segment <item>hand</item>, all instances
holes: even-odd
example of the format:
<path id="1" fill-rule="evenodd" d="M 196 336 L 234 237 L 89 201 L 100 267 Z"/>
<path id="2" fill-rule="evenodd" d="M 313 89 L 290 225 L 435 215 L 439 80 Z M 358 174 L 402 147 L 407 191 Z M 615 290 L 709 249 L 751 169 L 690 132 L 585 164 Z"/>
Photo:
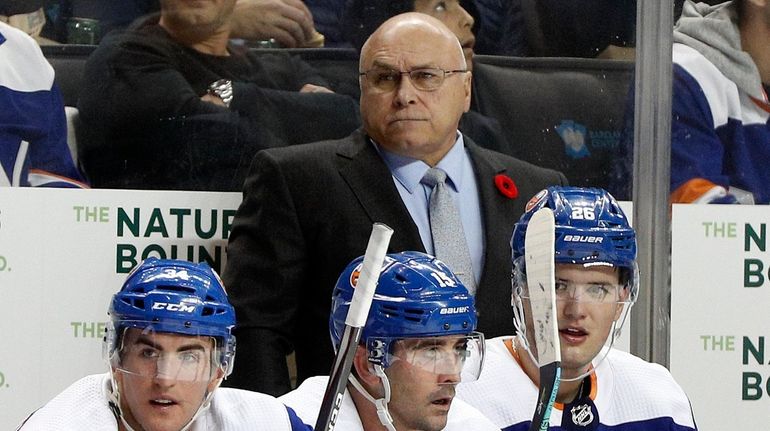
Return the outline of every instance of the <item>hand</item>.
<path id="1" fill-rule="evenodd" d="M 201 100 L 207 102 L 213 103 L 220 106 L 225 107 L 227 107 L 226 106 L 223 100 L 217 96 L 213 94 L 208 93 L 200 97 Z"/>
<path id="2" fill-rule="evenodd" d="M 315 32 L 312 14 L 301 0 L 237 0 L 233 16 L 231 37 L 252 40 L 264 40 L 272 38 L 279 42 L 283 47 L 292 48 L 303 46 L 312 38 Z"/>
<path id="3" fill-rule="evenodd" d="M 299 91 L 299 92 L 304 93 L 333 93 L 335 92 L 326 87 L 314 85 L 315 84 L 305 84 Z"/>

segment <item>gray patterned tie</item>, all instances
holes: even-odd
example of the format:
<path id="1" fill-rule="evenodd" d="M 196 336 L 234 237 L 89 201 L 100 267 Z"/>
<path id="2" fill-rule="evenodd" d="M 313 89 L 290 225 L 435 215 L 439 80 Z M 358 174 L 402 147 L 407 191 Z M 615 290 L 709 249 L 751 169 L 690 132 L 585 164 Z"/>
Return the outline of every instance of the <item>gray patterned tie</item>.
<path id="1" fill-rule="evenodd" d="M 429 168 L 420 182 L 432 187 L 429 206 L 430 225 L 435 256 L 446 263 L 464 284 L 471 294 L 475 294 L 476 286 L 471 260 L 459 213 L 453 202 L 452 197 L 445 183 L 447 174 L 442 170 L 437 168 Z"/>

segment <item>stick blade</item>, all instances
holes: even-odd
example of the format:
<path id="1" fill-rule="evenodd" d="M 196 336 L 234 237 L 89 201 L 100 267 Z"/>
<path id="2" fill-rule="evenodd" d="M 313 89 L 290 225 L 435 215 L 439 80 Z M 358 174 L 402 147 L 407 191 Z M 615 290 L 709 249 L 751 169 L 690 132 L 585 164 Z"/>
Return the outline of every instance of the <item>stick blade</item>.
<path id="1" fill-rule="evenodd" d="M 525 239 L 525 249 L 526 269 L 532 315 L 534 323 L 534 335 L 538 357 L 538 363 L 541 367 L 550 363 L 560 361 L 560 350 L 558 334 L 558 325 L 556 321 L 555 288 L 555 264 L 554 260 L 555 240 L 555 224 L 553 212 L 548 208 L 542 208 L 533 215 L 528 224 Z"/>

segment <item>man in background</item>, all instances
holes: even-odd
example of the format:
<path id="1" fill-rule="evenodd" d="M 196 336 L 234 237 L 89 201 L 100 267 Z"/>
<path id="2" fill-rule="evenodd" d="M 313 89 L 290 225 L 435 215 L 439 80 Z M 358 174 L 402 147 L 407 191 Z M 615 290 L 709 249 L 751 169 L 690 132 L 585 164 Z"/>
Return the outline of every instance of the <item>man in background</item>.
<path id="1" fill-rule="evenodd" d="M 315 70 L 299 59 L 285 53 L 260 55 L 251 51 L 243 51 L 230 44 L 236 0 L 217 0 L 202 2 L 162 0 L 160 14 L 140 20 L 127 31 L 109 34 L 89 59 L 84 72 L 85 88 L 80 92 L 79 109 L 84 131 L 80 153 L 83 166 L 94 187 L 240 191 L 250 161 L 259 149 L 344 137 L 358 126 L 358 108 L 353 98 L 333 93 Z"/>
<path id="2" fill-rule="evenodd" d="M 295 350 L 299 380 L 329 372 L 333 355 L 325 329 L 330 309 L 330 297 L 335 281 L 348 262 L 363 253 L 374 221 L 384 223 L 395 229 L 389 251 L 415 250 L 434 254 L 446 262 L 434 244 L 447 245 L 431 231 L 430 196 L 444 196 L 453 209 L 452 250 L 464 250 L 463 270 L 450 265 L 474 291 L 480 331 L 494 335 L 506 331 L 513 316 L 506 299 L 511 267 L 507 240 L 526 203 L 518 195 L 530 195 L 550 184 L 566 184 L 565 176 L 481 147 L 457 128 L 460 116 L 470 108 L 471 78 L 458 37 L 437 19 L 421 13 L 407 13 L 387 20 L 369 39 L 362 50 L 359 66 L 363 128 L 343 139 L 262 151 L 256 156 L 244 187 L 244 199 L 234 220 L 228 247 L 228 263 L 223 275 L 240 319 L 237 330 L 243 360 L 236 364 L 232 385 L 279 395 L 291 390 L 285 355 Z"/>

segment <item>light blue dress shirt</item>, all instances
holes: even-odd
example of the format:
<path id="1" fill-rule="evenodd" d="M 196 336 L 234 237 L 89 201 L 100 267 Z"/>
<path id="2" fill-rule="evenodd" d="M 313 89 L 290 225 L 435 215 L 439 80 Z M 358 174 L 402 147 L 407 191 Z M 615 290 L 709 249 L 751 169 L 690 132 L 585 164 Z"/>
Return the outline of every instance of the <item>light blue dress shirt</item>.
<path id="1" fill-rule="evenodd" d="M 477 183 L 472 164 L 464 145 L 462 134 L 458 132 L 455 144 L 440 162 L 435 166 L 447 173 L 447 185 L 456 206 L 459 210 L 465 236 L 472 262 L 474 277 L 478 286 L 483 267 L 484 251 L 484 233 Z M 386 150 L 375 143 L 375 146 L 391 172 L 396 187 L 407 209 L 418 228 L 421 239 L 427 253 L 434 255 L 434 250 L 429 218 L 430 187 L 420 182 L 430 166 L 421 160 L 395 154 Z"/>

